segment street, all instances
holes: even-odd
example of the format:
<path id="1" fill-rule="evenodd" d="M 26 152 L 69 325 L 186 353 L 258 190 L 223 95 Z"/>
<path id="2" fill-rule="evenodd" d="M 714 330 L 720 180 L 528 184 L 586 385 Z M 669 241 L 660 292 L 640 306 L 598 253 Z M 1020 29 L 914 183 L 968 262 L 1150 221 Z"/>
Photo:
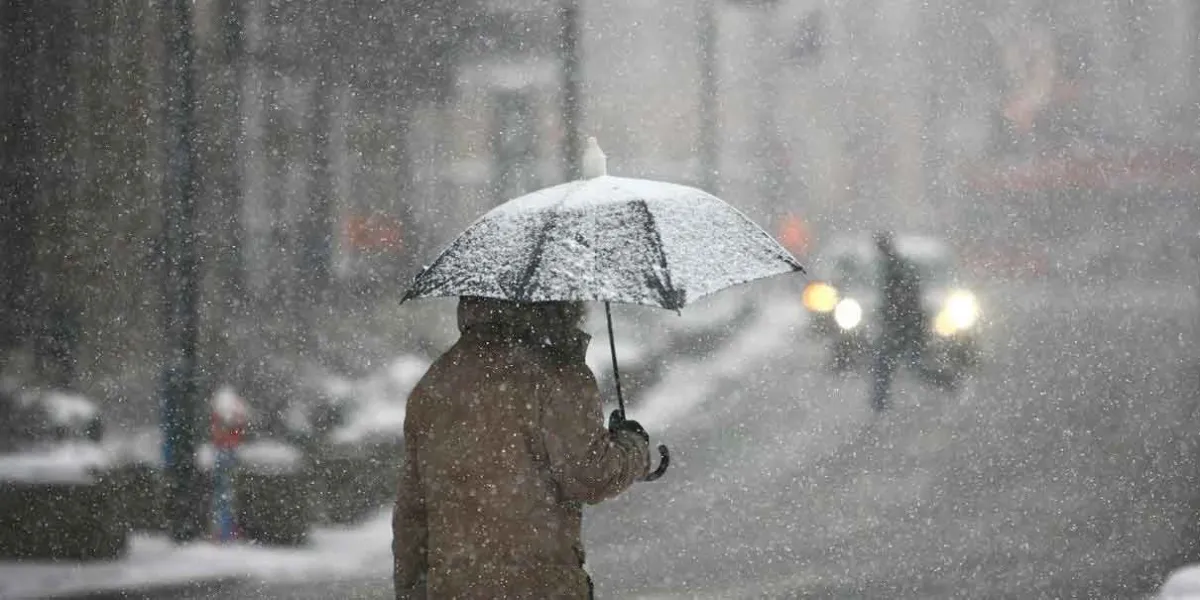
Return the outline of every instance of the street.
<path id="1" fill-rule="evenodd" d="M 988 357 L 979 375 L 956 395 L 928 389 L 910 377 L 899 377 L 892 410 L 877 416 L 867 408 L 864 377 L 827 374 L 820 349 L 804 336 L 800 312 L 776 295 L 765 301 L 764 319 L 730 342 L 733 365 L 681 366 L 648 392 L 645 406 L 633 411 L 657 439 L 670 445 L 675 459 L 667 476 L 587 513 L 588 566 L 600 597 L 814 597 L 928 598 L 933 597 L 1132 597 L 1150 595 L 1173 567 L 1196 560 L 1191 508 L 1198 505 L 1195 481 L 1194 400 L 1200 387 L 1194 349 L 1196 302 L 1190 290 L 1123 283 L 1082 289 L 1051 283 L 991 285 L 980 293 L 986 315 Z M 194 592 L 186 598 L 388 598 L 387 548 L 380 548 L 371 576 L 340 581 L 263 582 Z M 711 375 L 699 400 L 682 411 L 656 412 L 653 397 L 689 390 L 700 371 Z M 670 426 L 656 421 L 659 414 L 670 415 Z"/>

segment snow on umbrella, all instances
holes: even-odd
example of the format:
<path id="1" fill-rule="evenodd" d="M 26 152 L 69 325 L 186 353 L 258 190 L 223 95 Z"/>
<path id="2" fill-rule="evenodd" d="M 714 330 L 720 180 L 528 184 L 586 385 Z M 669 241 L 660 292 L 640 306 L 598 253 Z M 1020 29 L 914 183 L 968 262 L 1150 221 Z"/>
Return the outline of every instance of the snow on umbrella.
<path id="1" fill-rule="evenodd" d="M 775 275 L 804 270 L 797 260 L 757 225 L 727 203 L 702 190 L 669 182 L 608 176 L 604 172 L 604 158 L 594 138 L 590 138 L 584 169 L 595 176 L 546 188 L 513 199 L 488 212 L 457 237 L 430 265 L 419 273 L 403 299 L 451 296 L 475 296 L 522 302 L 605 301 L 621 416 L 625 412 L 613 342 L 610 302 L 646 305 L 678 310 L 690 302 L 727 287 Z M 666 469 L 666 448 L 660 445 L 664 460 L 656 474 Z"/>

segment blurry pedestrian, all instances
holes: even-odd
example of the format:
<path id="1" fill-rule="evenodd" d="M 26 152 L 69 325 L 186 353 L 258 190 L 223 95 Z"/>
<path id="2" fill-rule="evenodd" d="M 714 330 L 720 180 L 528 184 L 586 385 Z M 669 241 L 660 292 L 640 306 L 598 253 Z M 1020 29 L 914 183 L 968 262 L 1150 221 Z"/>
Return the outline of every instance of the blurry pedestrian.
<path id="1" fill-rule="evenodd" d="M 875 244 L 880 256 L 881 314 L 881 327 L 872 373 L 873 379 L 872 406 L 877 410 L 884 410 L 888 405 L 890 388 L 894 373 L 903 361 L 914 362 L 920 358 L 924 341 L 924 319 L 921 303 L 921 283 L 915 266 L 899 255 L 891 232 L 881 231 L 874 235 Z"/>
<path id="2" fill-rule="evenodd" d="M 636 421 L 626 420 L 614 412 L 607 429 L 602 425 L 602 402 L 596 382 L 584 360 L 590 337 L 579 329 L 585 310 L 580 303 L 522 303 L 465 297 L 458 304 L 459 341 L 433 364 L 409 397 L 405 425 L 405 460 L 393 522 L 394 578 L 396 598 L 590 598 L 592 583 L 585 570 L 581 534 L 582 507 L 615 496 L 649 473 L 649 436 Z"/>

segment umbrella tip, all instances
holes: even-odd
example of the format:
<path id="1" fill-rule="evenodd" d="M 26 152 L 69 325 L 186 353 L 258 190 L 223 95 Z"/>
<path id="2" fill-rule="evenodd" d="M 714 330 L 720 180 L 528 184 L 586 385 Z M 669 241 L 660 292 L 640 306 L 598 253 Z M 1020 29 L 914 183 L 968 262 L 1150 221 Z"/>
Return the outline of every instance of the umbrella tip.
<path id="1" fill-rule="evenodd" d="M 597 138 L 590 135 L 587 139 L 587 146 L 582 159 L 582 178 L 592 178 L 607 175 L 606 156 L 600 147 Z"/>

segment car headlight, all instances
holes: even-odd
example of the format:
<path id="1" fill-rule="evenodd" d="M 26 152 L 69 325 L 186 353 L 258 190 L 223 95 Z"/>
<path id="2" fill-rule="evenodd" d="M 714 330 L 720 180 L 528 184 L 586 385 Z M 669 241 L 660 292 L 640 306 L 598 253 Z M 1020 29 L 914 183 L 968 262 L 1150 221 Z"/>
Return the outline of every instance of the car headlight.
<path id="1" fill-rule="evenodd" d="M 832 286 L 822 282 L 812 282 L 805 287 L 803 294 L 803 304 L 808 310 L 818 313 L 828 313 L 834 310 L 838 302 L 838 291 Z"/>
<path id="2" fill-rule="evenodd" d="M 964 290 L 955 290 L 948 295 L 934 321 L 934 331 L 941 336 L 950 336 L 970 328 L 977 322 L 980 313 L 980 309 L 977 300 L 971 292 Z"/>
<path id="3" fill-rule="evenodd" d="M 856 300 L 847 298 L 837 302 L 833 312 L 835 321 L 840 328 L 844 330 L 849 330 L 858 326 L 862 322 L 863 311 L 861 305 Z"/>

